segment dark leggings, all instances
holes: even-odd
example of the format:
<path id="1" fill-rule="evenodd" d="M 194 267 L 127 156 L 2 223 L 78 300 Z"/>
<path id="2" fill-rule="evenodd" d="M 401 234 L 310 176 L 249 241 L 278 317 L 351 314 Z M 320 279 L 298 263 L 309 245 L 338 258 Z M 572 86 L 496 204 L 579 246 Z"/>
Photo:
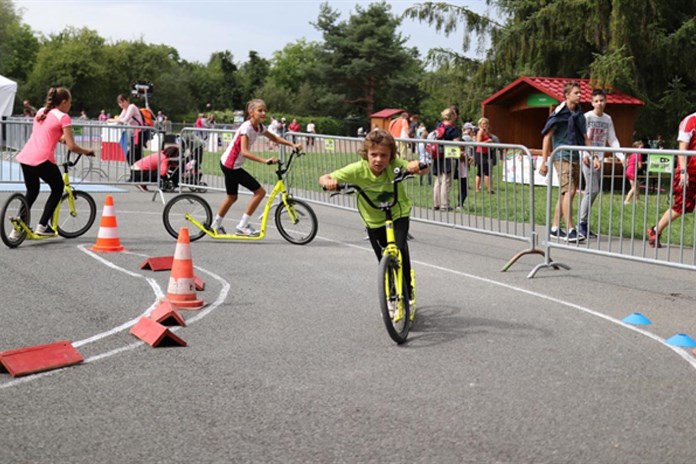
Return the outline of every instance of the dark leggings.
<path id="1" fill-rule="evenodd" d="M 411 277 L 410 278 L 411 270 L 410 258 L 407 239 L 409 228 L 409 218 L 405 217 L 394 220 L 394 228 L 396 243 L 402 254 L 403 272 L 406 282 L 409 298 L 412 298 Z M 382 251 L 386 246 L 386 226 L 378 228 L 368 228 L 367 230 L 370 241 L 378 261 L 382 258 Z"/>
<path id="2" fill-rule="evenodd" d="M 45 205 L 44 210 L 38 223 L 45 226 L 47 225 L 60 201 L 64 187 L 64 183 L 59 169 L 57 165 L 48 161 L 46 161 L 36 166 L 32 166 L 21 164 L 24 177 L 25 185 L 27 189 L 26 198 L 30 209 L 38 197 L 40 190 L 40 180 L 44 180 L 51 188 L 51 192 Z"/>

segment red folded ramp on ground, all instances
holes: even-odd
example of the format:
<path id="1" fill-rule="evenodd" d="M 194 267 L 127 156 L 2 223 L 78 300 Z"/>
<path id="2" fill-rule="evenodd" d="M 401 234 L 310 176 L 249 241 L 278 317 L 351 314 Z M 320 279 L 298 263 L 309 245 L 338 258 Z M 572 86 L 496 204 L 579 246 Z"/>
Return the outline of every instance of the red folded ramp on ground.
<path id="1" fill-rule="evenodd" d="M 154 309 L 150 316 L 150 319 L 165 326 L 186 326 L 185 322 L 179 311 L 168 301 L 163 301 Z"/>
<path id="2" fill-rule="evenodd" d="M 80 363 L 84 360 L 83 356 L 73 347 L 70 341 L 65 340 L 52 343 L 28 347 L 0 352 L 0 364 L 14 377 L 31 374 L 64 367 Z"/>
<path id="3" fill-rule="evenodd" d="M 146 260 L 140 264 L 140 269 L 156 271 L 171 270 L 172 268 L 174 256 L 160 256 L 158 257 L 150 257 Z M 205 288 L 205 283 L 201 278 L 194 274 L 194 282 L 196 286 L 196 291 L 203 291 Z"/>
<path id="4" fill-rule="evenodd" d="M 140 269 L 150 269 L 153 271 L 171 270 L 174 257 L 172 256 L 161 256 L 157 257 L 150 257 L 146 260 L 140 265 Z"/>
<path id="5" fill-rule="evenodd" d="M 159 323 L 152 320 L 146 317 L 141 317 L 137 324 L 129 332 L 143 341 L 153 347 L 161 346 L 187 346 L 186 342 L 177 336 L 168 329 Z"/>

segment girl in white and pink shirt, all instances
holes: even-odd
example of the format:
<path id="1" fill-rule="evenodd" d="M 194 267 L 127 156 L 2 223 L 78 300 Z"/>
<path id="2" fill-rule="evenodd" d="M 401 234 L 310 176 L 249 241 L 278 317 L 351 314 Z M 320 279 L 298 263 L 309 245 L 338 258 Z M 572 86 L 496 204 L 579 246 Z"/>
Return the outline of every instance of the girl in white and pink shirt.
<path id="1" fill-rule="evenodd" d="M 59 87 L 49 89 L 45 105 L 37 111 L 33 121 L 32 133 L 28 141 L 16 157 L 22 169 L 25 185 L 27 189 L 26 198 L 30 209 L 38 197 L 40 189 L 40 180 L 44 180 L 50 187 L 51 191 L 41 216 L 34 232 L 39 235 L 54 235 L 54 231 L 48 227 L 48 223 L 60 201 L 64 187 L 62 176 L 55 159 L 55 148 L 59 141 L 65 143 L 70 151 L 89 156 L 94 156 L 94 152 L 90 150 L 79 146 L 75 143 L 72 131 L 71 119 L 68 113 L 71 106 L 71 93 L 65 88 Z M 15 229 L 11 234 L 20 234 Z"/>
<path id="2" fill-rule="evenodd" d="M 259 99 L 254 99 L 247 103 L 246 112 L 247 120 L 240 126 L 231 142 L 221 157 L 221 168 L 225 178 L 226 195 L 210 228 L 218 235 L 226 235 L 226 231 L 222 225 L 222 221 L 229 209 L 237 201 L 239 184 L 252 192 L 253 196 L 246 208 L 243 216 L 236 228 L 236 233 L 242 235 L 255 235 L 259 233 L 249 224 L 249 220 L 266 194 L 265 190 L 255 178 L 241 167 L 246 159 L 266 164 L 277 164 L 277 157 L 265 158 L 249 151 L 259 135 L 263 135 L 272 142 L 299 149 L 301 144 L 295 144 L 276 135 L 267 128 L 263 123 L 266 118 L 267 110 L 265 102 Z"/>

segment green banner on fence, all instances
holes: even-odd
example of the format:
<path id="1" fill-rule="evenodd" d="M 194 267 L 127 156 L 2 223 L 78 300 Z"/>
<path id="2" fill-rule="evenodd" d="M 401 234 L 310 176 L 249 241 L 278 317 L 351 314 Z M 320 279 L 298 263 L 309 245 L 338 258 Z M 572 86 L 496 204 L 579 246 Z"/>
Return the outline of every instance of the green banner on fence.
<path id="1" fill-rule="evenodd" d="M 324 145 L 325 151 L 332 152 L 336 151 L 335 150 L 335 148 L 334 139 L 325 139 L 324 141 Z"/>
<path id="2" fill-rule="evenodd" d="M 456 158 L 456 159 L 460 158 L 460 148 L 455 146 L 445 146 L 445 158 Z"/>
<path id="3" fill-rule="evenodd" d="M 648 158 L 648 172 L 653 173 L 662 173 L 671 174 L 673 170 L 674 163 L 674 159 L 673 155 L 650 154 Z"/>

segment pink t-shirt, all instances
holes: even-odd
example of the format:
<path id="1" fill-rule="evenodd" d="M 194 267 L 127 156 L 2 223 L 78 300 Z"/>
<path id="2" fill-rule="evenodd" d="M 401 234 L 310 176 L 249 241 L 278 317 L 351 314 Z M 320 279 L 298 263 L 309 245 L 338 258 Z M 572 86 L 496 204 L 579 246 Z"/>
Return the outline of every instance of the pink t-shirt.
<path id="1" fill-rule="evenodd" d="M 141 159 L 134 163 L 134 167 L 141 171 L 151 171 L 156 172 L 159 167 L 160 176 L 165 177 L 168 172 L 169 160 L 164 153 L 155 153 Z"/>
<path id="2" fill-rule="evenodd" d="M 248 148 L 250 149 L 258 137 L 266 131 L 266 127 L 262 124 L 259 124 L 258 130 L 253 127 L 250 120 L 247 120 L 240 126 L 235 135 L 233 140 L 222 155 L 221 162 L 226 168 L 235 169 L 240 169 L 245 159 L 241 152 L 241 136 L 244 135 L 248 137 Z"/>
<path id="3" fill-rule="evenodd" d="M 71 119 L 68 114 L 64 113 L 56 108 L 49 111 L 46 117 L 43 121 L 39 122 L 38 117 L 46 111 L 42 107 L 37 113 L 33 122 L 32 133 L 28 141 L 15 159 L 20 163 L 31 166 L 36 166 L 46 161 L 56 164 L 55 155 L 55 148 L 58 142 L 63 135 L 63 128 L 71 126 Z"/>
<path id="4" fill-rule="evenodd" d="M 627 157 L 626 166 L 626 177 L 630 180 L 635 180 L 637 175 L 637 168 L 641 155 L 637 153 L 632 153 Z"/>

